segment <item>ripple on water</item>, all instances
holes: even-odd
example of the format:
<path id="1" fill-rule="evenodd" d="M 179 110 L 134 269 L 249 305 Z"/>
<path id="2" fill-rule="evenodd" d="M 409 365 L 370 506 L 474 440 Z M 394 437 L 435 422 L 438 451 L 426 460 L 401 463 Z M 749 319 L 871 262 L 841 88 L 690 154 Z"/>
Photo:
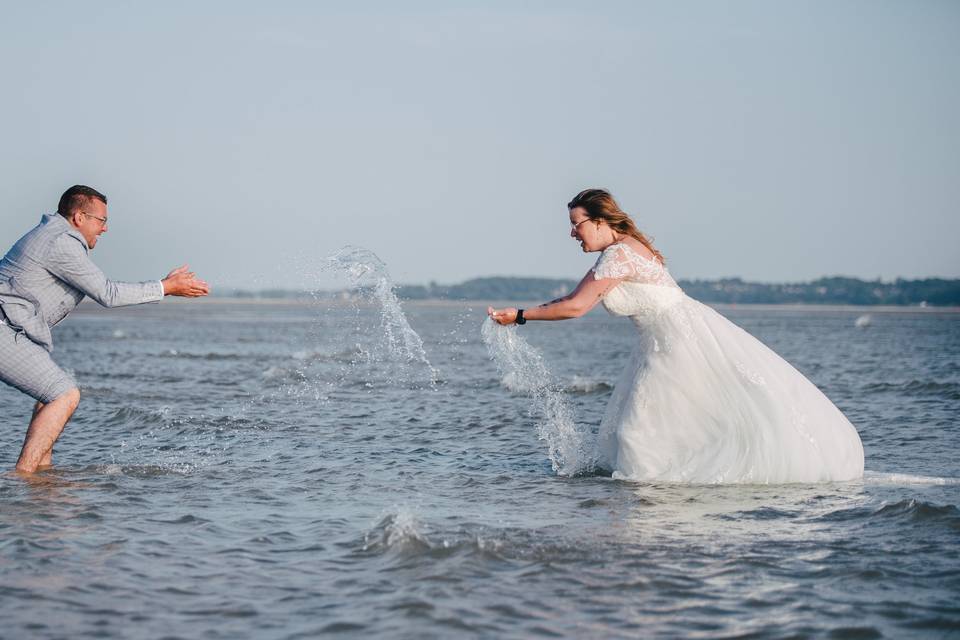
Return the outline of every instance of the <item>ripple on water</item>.
<path id="1" fill-rule="evenodd" d="M 849 521 L 878 522 L 890 521 L 928 525 L 942 524 L 952 529 L 960 530 L 960 510 L 954 505 L 939 505 L 912 498 L 878 506 L 866 506 L 834 511 L 817 518 L 827 522 L 845 522 Z"/>
<path id="2" fill-rule="evenodd" d="M 896 383 L 884 382 L 871 383 L 864 385 L 862 390 L 865 394 L 902 395 L 911 397 L 922 396 L 928 396 L 943 400 L 960 400 L 960 383 L 931 380 L 908 380 L 910 381 Z"/>

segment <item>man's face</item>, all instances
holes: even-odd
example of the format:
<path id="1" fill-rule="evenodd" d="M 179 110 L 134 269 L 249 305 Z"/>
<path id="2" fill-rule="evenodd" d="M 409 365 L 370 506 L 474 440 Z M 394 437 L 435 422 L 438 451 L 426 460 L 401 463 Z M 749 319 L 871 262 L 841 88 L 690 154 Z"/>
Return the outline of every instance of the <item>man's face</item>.
<path id="1" fill-rule="evenodd" d="M 79 212 L 74 213 L 71 220 L 74 227 L 78 229 L 85 239 L 90 249 L 94 248 L 100 235 L 106 232 L 108 215 L 106 204 L 95 198 L 88 198 Z"/>

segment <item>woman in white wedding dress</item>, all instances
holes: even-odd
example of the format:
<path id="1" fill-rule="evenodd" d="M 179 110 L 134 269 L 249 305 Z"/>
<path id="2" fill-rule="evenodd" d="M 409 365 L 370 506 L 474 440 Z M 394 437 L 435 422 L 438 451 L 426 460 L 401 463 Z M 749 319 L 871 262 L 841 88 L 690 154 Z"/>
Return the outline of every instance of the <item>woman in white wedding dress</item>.
<path id="1" fill-rule="evenodd" d="M 584 252 L 603 252 L 593 267 L 569 296 L 529 309 L 487 309 L 491 318 L 501 324 L 524 323 L 528 320 L 558 320 L 582 316 L 600 300 L 611 314 L 629 317 L 639 331 L 636 347 L 616 386 L 600 426 L 598 463 L 618 477 L 638 480 L 698 483 L 771 483 L 857 480 L 863 475 L 864 453 L 857 430 L 819 389 L 764 344 L 710 308 L 686 296 L 671 277 L 660 254 L 606 190 L 588 188 L 568 203 L 572 237 L 579 241 Z"/>

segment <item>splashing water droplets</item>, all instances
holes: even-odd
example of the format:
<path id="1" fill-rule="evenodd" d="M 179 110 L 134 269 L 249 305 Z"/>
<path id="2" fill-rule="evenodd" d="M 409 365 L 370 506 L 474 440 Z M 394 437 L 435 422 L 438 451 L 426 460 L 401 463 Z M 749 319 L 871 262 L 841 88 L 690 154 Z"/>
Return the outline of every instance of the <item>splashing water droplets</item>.
<path id="1" fill-rule="evenodd" d="M 437 373 L 428 360 L 420 337 L 409 324 L 394 290 L 394 285 L 385 264 L 372 252 L 364 248 L 348 245 L 325 259 L 322 269 L 346 276 L 360 295 L 377 303 L 381 311 L 381 324 L 385 360 L 396 360 L 428 372 L 431 384 L 436 383 Z"/>
<path id="2" fill-rule="evenodd" d="M 329 256 L 317 258 L 301 258 L 296 268 L 319 285 L 311 291 L 316 319 L 307 335 L 309 344 L 296 344 L 286 361 L 269 366 L 261 375 L 269 389 L 261 400 L 291 400 L 299 404 L 329 403 L 355 397 L 357 393 L 377 393 L 384 388 L 435 389 L 440 376 L 428 359 L 421 338 L 408 323 L 385 264 L 372 252 L 364 248 L 348 245 Z M 333 291 L 320 288 L 320 283 L 328 284 L 332 277 L 336 283 Z"/>
<path id="3" fill-rule="evenodd" d="M 563 476 L 573 476 L 591 471 L 596 465 L 594 436 L 587 430 L 577 426 L 573 413 L 561 386 L 546 366 L 541 353 L 520 336 L 515 326 L 501 326 L 487 318 L 481 327 L 481 335 L 491 357 L 502 374 L 502 384 L 512 391 L 530 395 L 533 401 L 533 410 L 542 414 L 542 421 L 538 426 L 538 437 L 547 443 L 549 456 L 554 471 Z"/>

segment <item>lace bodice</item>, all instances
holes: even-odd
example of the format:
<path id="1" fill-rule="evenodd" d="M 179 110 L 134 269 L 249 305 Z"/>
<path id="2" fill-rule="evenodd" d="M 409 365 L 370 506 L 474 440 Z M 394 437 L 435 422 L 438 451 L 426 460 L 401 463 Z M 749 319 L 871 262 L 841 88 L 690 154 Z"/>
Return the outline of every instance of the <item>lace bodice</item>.
<path id="1" fill-rule="evenodd" d="M 620 284 L 606 294 L 603 300 L 604 307 L 612 314 L 623 316 L 641 316 L 658 313 L 677 305 L 683 298 L 684 294 L 662 263 L 655 259 L 649 259 L 641 255 L 625 243 L 616 243 L 606 248 L 598 259 L 593 269 L 595 279 L 612 278 L 621 280 Z"/>

